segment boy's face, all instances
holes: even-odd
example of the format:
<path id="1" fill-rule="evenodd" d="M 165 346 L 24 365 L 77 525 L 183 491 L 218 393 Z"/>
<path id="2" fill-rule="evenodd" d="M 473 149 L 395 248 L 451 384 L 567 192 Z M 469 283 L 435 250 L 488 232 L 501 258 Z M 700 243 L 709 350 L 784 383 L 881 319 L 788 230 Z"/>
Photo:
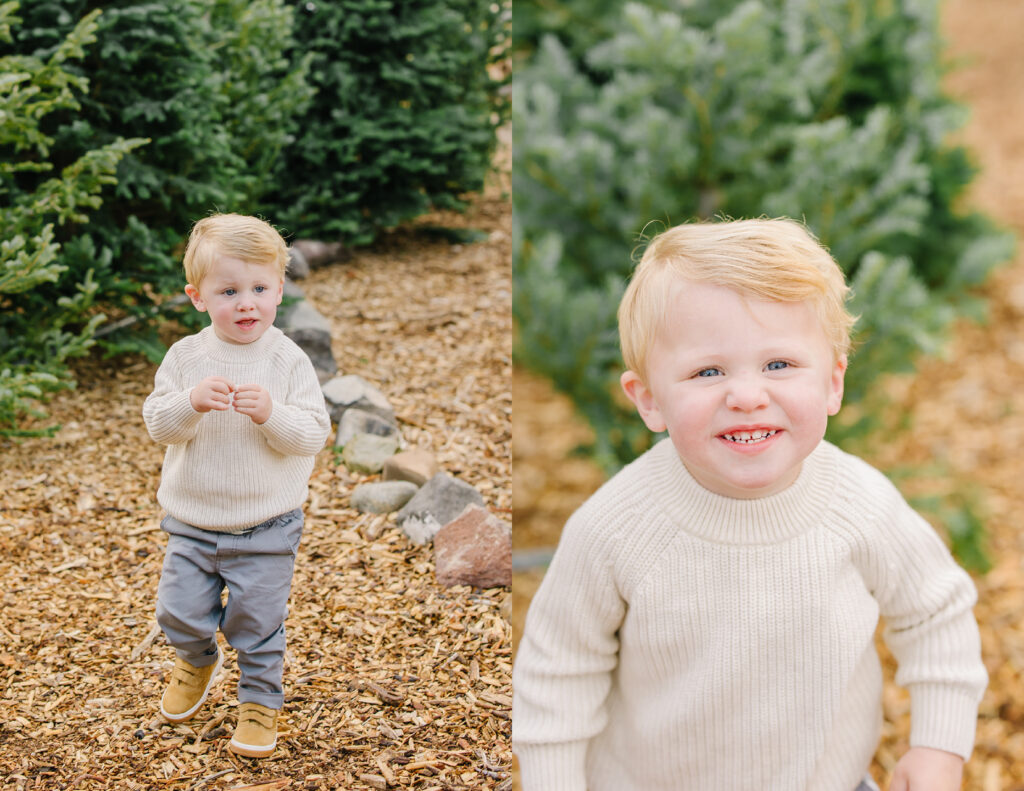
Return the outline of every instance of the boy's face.
<path id="1" fill-rule="evenodd" d="M 702 283 L 676 283 L 670 296 L 668 315 L 649 354 L 647 385 L 631 370 L 622 375 L 622 385 L 648 427 L 654 432 L 666 430 L 687 469 L 699 483 L 716 494 L 745 499 L 777 494 L 796 480 L 803 461 L 823 439 L 828 417 L 837 413 L 841 404 L 846 357 L 835 360 L 821 324 L 810 303 L 765 301 L 746 298 L 730 288 Z"/>
<path id="2" fill-rule="evenodd" d="M 276 307 L 282 302 L 283 282 L 274 266 L 247 263 L 236 258 L 219 255 L 198 288 L 190 284 L 184 289 L 198 311 L 209 312 L 214 330 L 220 339 L 230 343 L 247 344 L 257 340 L 272 325 L 276 315 Z"/>

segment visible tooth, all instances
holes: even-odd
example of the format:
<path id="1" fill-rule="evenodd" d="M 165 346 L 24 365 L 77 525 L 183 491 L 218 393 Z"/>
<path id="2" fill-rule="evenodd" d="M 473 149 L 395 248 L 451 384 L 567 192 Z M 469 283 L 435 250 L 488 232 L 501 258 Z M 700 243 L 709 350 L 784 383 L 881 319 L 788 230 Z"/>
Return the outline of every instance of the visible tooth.
<path id="1" fill-rule="evenodd" d="M 757 430 L 753 432 L 744 431 L 733 433 L 728 433 L 723 435 L 726 439 L 736 442 L 741 442 L 747 444 L 755 443 L 774 436 L 778 430 Z"/>

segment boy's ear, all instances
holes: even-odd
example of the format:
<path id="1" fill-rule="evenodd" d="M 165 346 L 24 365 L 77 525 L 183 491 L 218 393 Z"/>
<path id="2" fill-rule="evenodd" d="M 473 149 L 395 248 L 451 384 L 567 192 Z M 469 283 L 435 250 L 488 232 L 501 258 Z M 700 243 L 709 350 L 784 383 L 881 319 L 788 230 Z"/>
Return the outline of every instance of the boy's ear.
<path id="1" fill-rule="evenodd" d="M 201 312 L 205 312 L 207 309 L 206 303 L 202 298 L 198 289 L 191 284 L 187 284 L 184 290 L 186 294 L 190 299 L 194 307 Z"/>
<path id="2" fill-rule="evenodd" d="M 840 409 L 844 392 L 844 378 L 848 363 L 847 355 L 843 354 L 835 362 L 832 371 L 829 384 L 830 390 L 827 401 L 828 411 L 829 416 L 837 414 Z"/>
<path id="3" fill-rule="evenodd" d="M 648 428 L 653 432 L 658 433 L 666 430 L 667 426 L 651 392 L 635 371 L 627 370 L 620 376 L 620 384 L 627 398 L 635 405 L 640 416 Z"/>
<path id="4" fill-rule="evenodd" d="M 278 290 L 277 294 L 276 305 L 281 305 L 283 298 L 283 289 L 284 281 L 282 280 L 278 286 Z"/>

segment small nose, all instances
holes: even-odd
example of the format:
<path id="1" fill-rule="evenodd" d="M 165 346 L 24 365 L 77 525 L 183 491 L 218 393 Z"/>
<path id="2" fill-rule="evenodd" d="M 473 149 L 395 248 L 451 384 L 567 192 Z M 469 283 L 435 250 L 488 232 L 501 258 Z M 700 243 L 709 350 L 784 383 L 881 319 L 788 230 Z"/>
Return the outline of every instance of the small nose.
<path id="1" fill-rule="evenodd" d="M 726 406 L 730 409 L 745 412 L 750 412 L 767 406 L 769 402 L 768 394 L 763 382 L 756 375 L 748 374 L 743 374 L 732 377 L 726 399 Z"/>

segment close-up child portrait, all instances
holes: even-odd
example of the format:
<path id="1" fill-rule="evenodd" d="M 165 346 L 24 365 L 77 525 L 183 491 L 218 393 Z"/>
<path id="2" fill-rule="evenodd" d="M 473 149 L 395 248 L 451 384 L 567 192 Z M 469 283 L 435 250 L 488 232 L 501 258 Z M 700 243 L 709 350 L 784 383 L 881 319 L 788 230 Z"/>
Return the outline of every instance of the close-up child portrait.
<path id="1" fill-rule="evenodd" d="M 515 323 L 513 748 L 517 791 L 984 791 L 1024 788 L 1024 664 L 1019 660 L 1024 608 L 1023 470 L 1024 394 L 1024 147 L 1023 56 L 1015 38 L 1024 25 L 1024 6 L 995 0 L 866 3 L 780 0 L 520 0 L 515 11 L 513 316 Z"/>
<path id="2" fill-rule="evenodd" d="M 548 572 L 531 603 L 514 670 L 513 738 L 525 789 L 830 789 L 854 791 L 876 787 L 868 774 L 882 722 L 882 675 L 873 637 L 882 615 L 889 645 L 899 664 L 897 682 L 911 690 L 911 746 L 894 771 L 892 788 L 957 789 L 973 747 L 977 707 L 987 679 L 974 615 L 975 587 L 936 534 L 880 472 L 823 440 L 828 418 L 840 411 L 852 318 L 844 309 L 847 289 L 838 266 L 805 228 L 789 219 L 684 223 L 652 238 L 619 306 L 619 326 L 625 365 L 621 386 L 649 429 L 669 435 L 603 485 L 569 520 Z"/>

